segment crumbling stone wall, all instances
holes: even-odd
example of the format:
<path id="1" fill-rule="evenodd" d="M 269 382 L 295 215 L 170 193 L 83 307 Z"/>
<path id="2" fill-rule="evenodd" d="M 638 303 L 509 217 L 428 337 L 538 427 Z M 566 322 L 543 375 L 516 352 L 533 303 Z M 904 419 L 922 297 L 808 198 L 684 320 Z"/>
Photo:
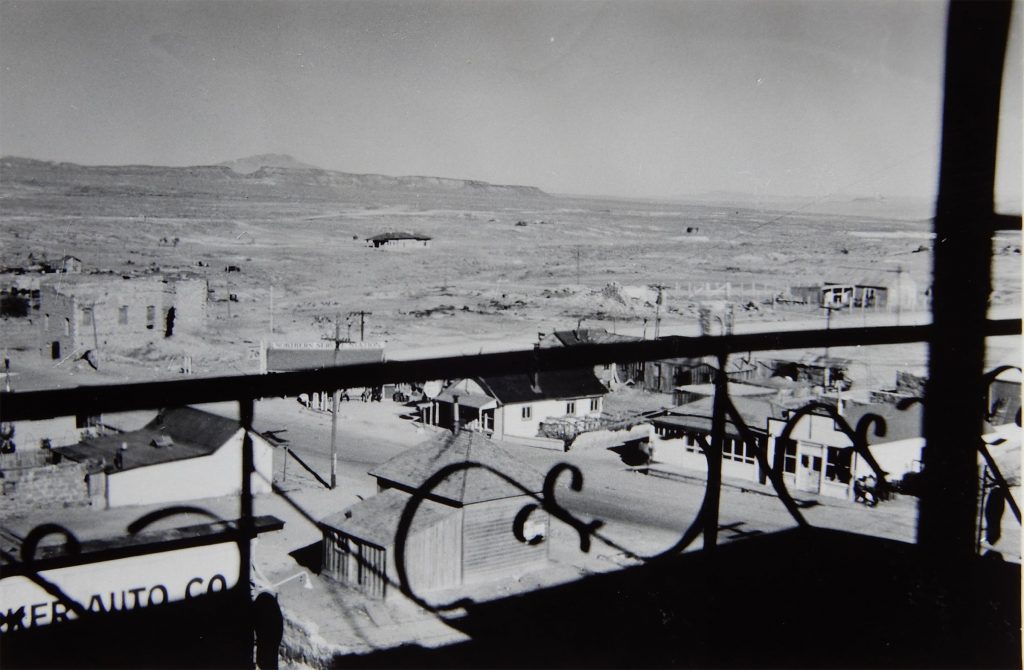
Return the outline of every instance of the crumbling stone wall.
<path id="1" fill-rule="evenodd" d="M 0 500 L 5 514 L 18 514 L 46 508 L 90 505 L 90 501 L 86 479 L 88 466 L 86 463 L 62 463 L 58 464 L 30 465 L 23 467 L 4 467 L 0 472 Z"/>
<path id="2" fill-rule="evenodd" d="M 173 334 L 198 331 L 204 325 L 206 317 L 206 284 L 204 280 L 192 277 L 93 275 L 88 277 L 49 280 L 41 292 L 41 312 L 44 320 L 42 345 L 52 357 L 53 342 L 59 342 L 61 356 L 65 357 L 76 351 L 80 353 L 90 349 L 127 349 L 141 347 L 165 337 L 170 314 L 173 308 Z"/>
<path id="3" fill-rule="evenodd" d="M 75 306 L 74 299 L 70 296 L 62 294 L 53 287 L 41 287 L 41 293 L 39 317 L 42 321 L 40 328 L 42 334 L 40 346 L 43 350 L 44 357 L 62 359 L 72 353 L 77 336 L 78 322 L 75 318 Z"/>

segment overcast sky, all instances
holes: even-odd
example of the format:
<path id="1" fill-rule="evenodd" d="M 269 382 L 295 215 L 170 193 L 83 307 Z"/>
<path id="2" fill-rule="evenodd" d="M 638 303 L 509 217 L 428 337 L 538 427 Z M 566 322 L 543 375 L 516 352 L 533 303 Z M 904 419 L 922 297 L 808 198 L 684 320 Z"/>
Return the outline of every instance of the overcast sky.
<path id="1" fill-rule="evenodd" d="M 937 0 L 885 0 L 609 2 L 245 2 L 0 0 L 0 154 L 91 164 L 209 164 L 259 153 L 285 153 L 317 166 L 345 171 L 433 175 L 535 185 L 552 192 L 669 198 L 720 190 L 771 196 L 838 194 L 932 196 L 936 179 L 946 7 Z M 1021 21 L 1015 16 L 1005 92 L 1000 197 L 1021 197 Z"/>

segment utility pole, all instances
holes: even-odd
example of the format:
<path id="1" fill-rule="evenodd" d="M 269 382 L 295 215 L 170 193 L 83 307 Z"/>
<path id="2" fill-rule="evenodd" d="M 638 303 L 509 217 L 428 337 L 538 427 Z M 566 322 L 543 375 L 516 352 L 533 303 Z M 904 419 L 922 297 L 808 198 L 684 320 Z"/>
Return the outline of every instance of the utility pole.
<path id="1" fill-rule="evenodd" d="M 655 321 L 654 338 L 656 341 L 660 336 L 660 309 L 663 302 L 663 291 L 665 287 L 659 285 L 657 286 L 656 311 Z"/>
<path id="2" fill-rule="evenodd" d="M 363 310 L 357 311 L 351 312 L 350 311 L 349 316 L 360 316 L 360 342 L 364 341 L 364 335 L 365 317 L 374 313 Z"/>
<path id="3" fill-rule="evenodd" d="M 824 374 L 824 387 L 827 391 L 830 381 L 830 347 L 826 346 L 825 349 Z M 832 312 L 835 309 L 841 309 L 841 306 L 836 307 L 829 305 L 823 305 L 823 307 L 826 311 L 826 334 L 830 331 Z"/>
<path id="4" fill-rule="evenodd" d="M 896 326 L 900 326 L 900 322 L 902 299 L 902 278 L 903 270 L 902 266 L 898 266 L 896 271 L 897 273 L 897 301 L 896 322 Z"/>
<path id="5" fill-rule="evenodd" d="M 337 420 L 339 408 L 339 389 L 332 389 L 332 409 L 331 432 L 331 457 L 330 486 L 331 490 L 335 490 L 337 483 L 336 475 L 337 465 Z M 335 330 L 333 338 L 327 337 L 321 339 L 332 341 L 334 344 L 333 367 L 337 367 L 338 363 L 338 352 L 340 348 L 340 344 L 344 341 L 340 336 L 340 314 L 336 314 L 335 321 Z"/>

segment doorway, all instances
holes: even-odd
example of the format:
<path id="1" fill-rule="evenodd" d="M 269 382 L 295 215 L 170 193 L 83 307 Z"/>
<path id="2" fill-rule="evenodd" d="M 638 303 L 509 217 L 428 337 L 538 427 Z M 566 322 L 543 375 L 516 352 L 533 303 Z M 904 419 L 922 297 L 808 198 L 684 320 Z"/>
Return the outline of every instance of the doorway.
<path id="1" fill-rule="evenodd" d="M 822 449 L 821 445 L 801 445 L 797 469 L 796 484 L 796 489 L 816 493 L 820 492 L 823 464 Z"/>
<path id="2" fill-rule="evenodd" d="M 165 319 L 165 338 L 170 338 L 173 334 L 176 311 L 174 307 L 170 307 L 167 311 Z"/>
<path id="3" fill-rule="evenodd" d="M 59 341 L 53 341 L 51 345 L 51 358 L 54 360 L 59 360 L 61 357 L 61 347 Z"/>

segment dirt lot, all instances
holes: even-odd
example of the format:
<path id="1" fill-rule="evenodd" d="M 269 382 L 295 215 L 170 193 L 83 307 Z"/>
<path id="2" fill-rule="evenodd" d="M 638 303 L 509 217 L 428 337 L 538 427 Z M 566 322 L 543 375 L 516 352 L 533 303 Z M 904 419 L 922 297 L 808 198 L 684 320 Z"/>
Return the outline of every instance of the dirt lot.
<path id="1" fill-rule="evenodd" d="M 697 301 L 717 296 L 707 291 L 729 282 L 739 322 L 771 323 L 822 318 L 819 310 L 782 309 L 763 304 L 764 289 L 783 291 L 791 284 L 817 282 L 833 273 L 908 271 L 917 284 L 923 307 L 929 282 L 929 221 L 900 219 L 880 205 L 873 216 L 768 211 L 718 206 L 557 197 L 348 191 L 300 199 L 282 187 L 246 192 L 192 192 L 160 182 L 150 186 L 117 186 L 78 188 L 18 178 L 7 169 L 0 184 L 2 226 L 0 230 L 0 264 L 22 265 L 30 251 L 57 258 L 69 252 L 81 258 L 87 270 L 189 269 L 206 276 L 212 291 L 208 331 L 161 342 L 146 354 L 150 377 L 162 363 L 191 352 L 197 374 L 253 371 L 252 351 L 260 340 L 313 341 L 332 332 L 335 315 L 341 316 L 342 331 L 358 339 L 359 323 L 349 312 L 368 310 L 365 336 L 394 349 L 506 338 L 528 344 L 539 333 L 584 324 L 653 335 L 657 285 L 667 287 L 667 300 L 660 310 L 662 333 L 694 325 Z M 1020 305 L 1020 236 L 1000 235 L 996 243 L 994 304 Z M 429 249 L 385 250 L 367 248 L 364 238 L 387 230 L 411 230 L 433 237 Z M 141 352 L 103 352 L 114 362 L 137 363 Z M 238 266 L 241 272 L 224 272 L 228 265 Z"/>

